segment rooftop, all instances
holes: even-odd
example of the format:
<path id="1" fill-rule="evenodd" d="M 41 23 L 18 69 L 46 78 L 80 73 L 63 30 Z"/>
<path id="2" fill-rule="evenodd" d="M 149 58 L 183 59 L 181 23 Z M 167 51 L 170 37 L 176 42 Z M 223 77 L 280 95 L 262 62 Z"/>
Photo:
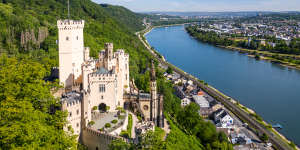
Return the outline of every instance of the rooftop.
<path id="1" fill-rule="evenodd" d="M 106 68 L 102 67 L 101 67 L 94 73 L 99 74 L 108 74 L 112 73 L 112 71 L 108 71 Z"/>
<path id="2" fill-rule="evenodd" d="M 80 93 L 73 91 L 71 92 L 69 92 L 62 95 L 61 101 L 64 102 L 71 103 L 76 101 L 80 101 L 82 98 Z"/>

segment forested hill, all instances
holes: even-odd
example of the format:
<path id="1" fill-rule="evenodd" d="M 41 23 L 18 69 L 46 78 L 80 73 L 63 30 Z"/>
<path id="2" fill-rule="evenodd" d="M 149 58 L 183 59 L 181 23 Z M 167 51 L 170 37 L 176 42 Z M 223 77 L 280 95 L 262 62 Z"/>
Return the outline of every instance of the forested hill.
<path id="1" fill-rule="evenodd" d="M 67 19 L 67 0 L 62 0 L 0 0 L 0 53 L 7 53 L 10 55 L 15 55 L 21 53 L 30 53 L 31 55 L 36 55 L 40 57 L 45 54 L 35 54 L 38 53 L 42 53 L 47 52 L 47 56 L 52 60 L 56 59 L 56 61 L 51 63 L 57 66 L 57 46 L 56 42 L 57 38 L 57 30 L 56 23 L 57 19 Z M 86 21 L 84 33 L 85 42 L 85 46 L 90 47 L 92 56 L 97 56 L 97 52 L 102 49 L 105 42 L 113 42 L 116 48 L 123 48 L 130 52 L 131 57 L 135 57 L 135 55 L 147 56 L 146 51 L 142 45 L 134 34 L 133 27 L 125 25 L 121 21 L 117 21 L 110 15 L 109 11 L 104 8 L 100 5 L 88 0 L 70 0 L 71 19 L 82 19 Z M 137 59 L 136 62 L 131 61 L 131 64 L 138 65 L 147 61 Z M 119 18 L 127 18 L 119 15 Z M 146 66 L 144 63 L 139 66 Z M 123 11 L 123 15 L 128 14 Z"/>
<path id="2" fill-rule="evenodd" d="M 141 14 L 135 13 L 126 8 L 122 6 L 115 6 L 107 4 L 100 4 L 106 11 L 108 13 L 117 21 L 118 21 L 123 24 L 127 26 L 130 30 L 135 31 L 139 31 L 145 28 L 145 26 L 143 26 L 143 15 Z"/>

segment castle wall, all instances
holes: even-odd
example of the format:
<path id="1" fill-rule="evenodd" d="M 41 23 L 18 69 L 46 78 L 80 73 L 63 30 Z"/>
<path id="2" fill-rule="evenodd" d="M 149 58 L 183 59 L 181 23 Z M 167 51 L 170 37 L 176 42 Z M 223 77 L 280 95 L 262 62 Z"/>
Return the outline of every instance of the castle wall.
<path id="1" fill-rule="evenodd" d="M 89 128 L 84 128 L 82 132 L 82 141 L 81 141 L 83 145 L 85 145 L 88 149 L 89 150 L 97 150 L 95 149 L 102 150 L 108 150 L 109 146 L 108 148 L 109 145 L 112 141 L 117 139 L 119 138 L 123 139 L 120 137 L 119 137 L 103 133 L 100 132 Z"/>
<path id="2" fill-rule="evenodd" d="M 89 97 L 91 108 L 92 108 L 95 106 L 99 106 L 99 104 L 103 103 L 110 107 L 110 110 L 115 110 L 118 104 L 117 101 L 117 95 L 116 97 L 117 90 L 116 83 L 116 79 L 115 75 L 111 74 L 95 75 L 97 74 L 91 74 L 89 75 L 90 95 L 89 93 L 90 97 Z M 102 91 L 100 90 L 100 86 L 104 86 L 105 90 L 102 89 Z"/>
<path id="3" fill-rule="evenodd" d="M 68 113 L 67 121 L 67 125 L 65 127 L 65 131 L 68 131 L 68 126 L 72 126 L 75 135 L 79 135 L 80 134 L 81 124 L 81 101 L 77 100 L 76 101 L 70 102 L 64 102 L 63 105 L 63 111 L 67 111 Z"/>

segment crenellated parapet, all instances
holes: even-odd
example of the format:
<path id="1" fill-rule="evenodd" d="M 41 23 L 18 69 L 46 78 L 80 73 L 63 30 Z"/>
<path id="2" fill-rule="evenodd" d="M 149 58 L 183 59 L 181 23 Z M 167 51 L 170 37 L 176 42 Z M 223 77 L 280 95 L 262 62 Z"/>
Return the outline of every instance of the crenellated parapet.
<path id="1" fill-rule="evenodd" d="M 84 20 L 58 20 L 57 23 L 58 29 L 61 30 L 68 30 L 79 29 L 83 29 L 84 27 Z"/>
<path id="2" fill-rule="evenodd" d="M 92 73 L 90 74 L 89 75 L 89 79 L 91 82 L 94 81 L 104 81 L 102 82 L 109 81 L 107 82 L 111 81 L 115 81 L 116 77 L 116 74 L 111 73 L 103 74 Z"/>

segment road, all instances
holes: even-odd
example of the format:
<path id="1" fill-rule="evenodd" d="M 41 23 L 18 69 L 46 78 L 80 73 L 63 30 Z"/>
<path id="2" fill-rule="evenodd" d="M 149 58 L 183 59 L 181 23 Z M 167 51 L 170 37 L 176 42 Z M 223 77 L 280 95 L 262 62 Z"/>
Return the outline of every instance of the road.
<path id="1" fill-rule="evenodd" d="M 139 33 L 138 32 L 138 37 L 140 40 L 150 52 L 161 64 L 166 65 L 173 69 L 176 72 L 182 76 L 188 79 L 193 81 L 196 84 L 204 91 L 214 98 L 220 102 L 229 110 L 234 114 L 240 119 L 247 123 L 248 123 L 249 127 L 253 128 L 255 132 L 256 129 L 260 134 L 261 134 L 265 133 L 269 138 L 269 143 L 270 141 L 273 145 L 275 149 L 284 150 L 292 150 L 292 148 L 286 143 L 276 136 L 265 127 L 257 121 L 250 116 L 250 115 L 234 104 L 229 100 L 225 97 L 211 88 L 198 81 L 199 80 L 179 69 L 173 65 L 161 59 L 156 53 L 151 50 L 150 46 L 145 43 L 141 37 Z M 149 27 L 147 27 L 146 31 Z"/>

